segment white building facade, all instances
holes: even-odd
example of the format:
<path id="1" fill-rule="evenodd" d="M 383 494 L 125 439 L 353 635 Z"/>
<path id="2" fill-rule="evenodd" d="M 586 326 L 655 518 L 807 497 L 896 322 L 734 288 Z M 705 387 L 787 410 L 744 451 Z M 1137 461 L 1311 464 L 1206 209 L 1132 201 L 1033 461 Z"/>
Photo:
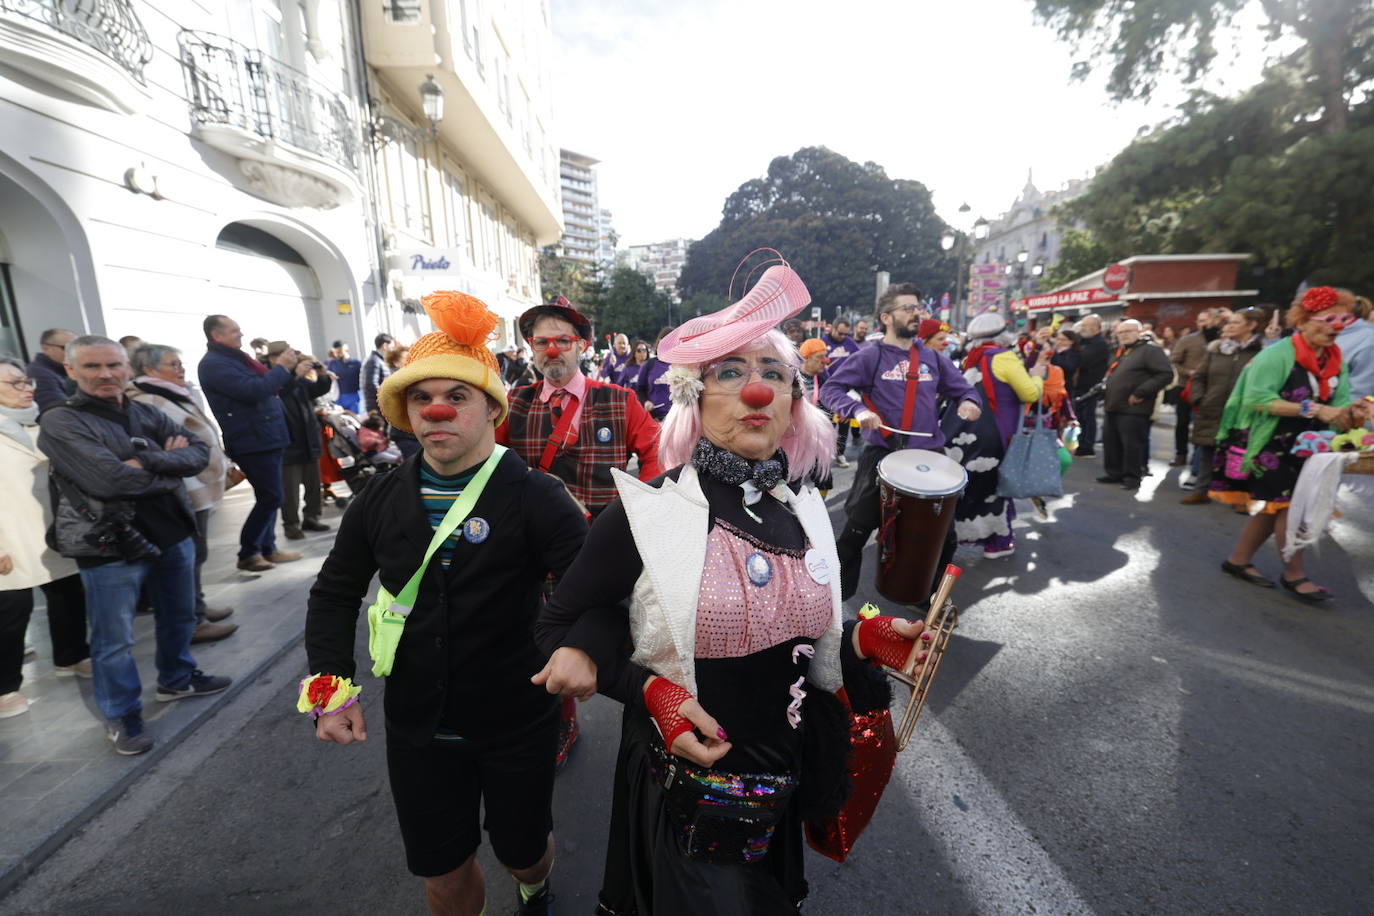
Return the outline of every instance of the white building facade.
<path id="1" fill-rule="evenodd" d="M 559 247 L 559 257 L 589 265 L 600 263 L 601 237 L 601 211 L 595 166 L 600 160 L 563 148 L 560 152 L 560 187 L 564 228 Z"/>
<path id="2" fill-rule="evenodd" d="M 1075 180 L 1054 191 L 1041 192 L 1028 174 L 1027 184 L 1007 212 L 989 224 L 987 237 L 976 243 L 968 280 L 968 301 L 973 315 L 987 308 L 1005 306 L 1010 299 L 1039 292 L 1039 275 L 1058 262 L 1063 231 L 1051 213 L 1054 207 L 1086 192 L 1088 181 Z"/>
<path id="3" fill-rule="evenodd" d="M 376 190 L 385 272 L 383 295 L 401 310 L 406 340 L 431 328 L 418 303 L 421 296 L 439 289 L 457 289 L 480 297 L 504 319 L 497 346 L 519 339 L 515 318 L 540 300 L 538 248 L 556 243 L 563 229 L 558 193 L 559 153 L 551 138 L 551 30 L 547 0 L 410 0 L 360 5 L 369 87 L 381 128 L 372 142 L 377 159 Z M 432 131 L 422 116 L 418 88 L 430 76 L 443 91 L 443 116 Z"/>
<path id="4" fill-rule="evenodd" d="M 677 281 L 686 262 L 687 251 L 693 241 L 682 237 L 652 244 L 627 246 L 619 257 L 619 263 L 643 273 L 653 281 L 656 289 L 669 295 L 675 303 L 681 302 L 677 287 Z"/>
<path id="5" fill-rule="evenodd" d="M 192 367 L 204 348 L 203 317 L 215 312 L 237 319 L 248 336 L 284 340 L 321 355 L 334 338 L 360 343 L 396 323 L 371 281 L 378 261 L 367 196 L 369 173 L 357 24 L 348 0 L 238 0 L 216 5 L 162 0 L 0 0 L 0 350 L 24 357 L 35 352 L 40 331 L 52 326 L 116 337 L 131 335 L 183 349 Z"/>

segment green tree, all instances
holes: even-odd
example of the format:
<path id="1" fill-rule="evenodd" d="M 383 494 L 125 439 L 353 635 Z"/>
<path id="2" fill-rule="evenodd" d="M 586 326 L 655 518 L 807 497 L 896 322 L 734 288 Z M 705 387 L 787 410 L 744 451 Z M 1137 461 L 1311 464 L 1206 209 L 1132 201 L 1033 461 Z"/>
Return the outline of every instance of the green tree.
<path id="1" fill-rule="evenodd" d="M 890 271 L 893 281 L 915 282 L 930 295 L 953 289 L 957 264 L 939 245 L 946 225 L 935 212 L 928 189 L 918 181 L 889 178 L 877 163 L 856 163 L 823 147 L 808 147 L 772 161 L 765 177 L 744 182 L 725 202 L 720 225 L 690 248 L 678 285 L 686 299 L 705 293 L 740 298 L 747 270 L 730 282 L 740 261 L 756 248 L 774 248 L 786 257 L 806 283 L 814 302 L 830 314 L 838 307 L 867 313 L 872 307 L 875 269 Z"/>
<path id="2" fill-rule="evenodd" d="M 673 303 L 668 295 L 656 289 L 649 278 L 633 269 L 622 266 L 613 272 L 596 312 L 596 331 L 598 335 L 624 333 L 632 339 L 641 338 L 652 341 L 660 328 L 671 323 Z"/>
<path id="3" fill-rule="evenodd" d="M 1267 68 L 1259 84 L 1231 99 L 1195 89 L 1176 117 L 1138 138 L 1099 173 L 1088 192 L 1061 208 L 1062 219 L 1081 222 L 1110 255 L 1238 251 L 1256 256 L 1243 270 L 1242 283 L 1256 285 L 1264 297 L 1285 300 L 1300 282 L 1334 282 L 1367 290 L 1374 282 L 1374 263 L 1363 254 L 1374 221 L 1374 4 L 1352 0 L 1264 0 L 1268 38 L 1294 37 L 1302 44 L 1285 58 Z M 1185 82 L 1197 83 L 1215 54 L 1213 42 L 1243 4 L 1240 0 L 1134 0 L 1034 0 L 1037 11 L 1066 38 L 1095 47 L 1093 58 L 1080 64 L 1078 72 L 1110 60 L 1113 69 L 1108 89 L 1116 100 L 1148 96 L 1171 64 L 1180 67 Z"/>
<path id="4" fill-rule="evenodd" d="M 707 292 L 698 292 L 683 300 L 680 307 L 680 312 L 683 320 L 700 315 L 712 314 L 724 308 L 729 304 L 725 296 Z"/>
<path id="5" fill-rule="evenodd" d="M 1197 85 L 1218 55 L 1216 41 L 1250 0 L 1034 0 L 1036 15 L 1089 55 L 1073 65 L 1074 76 L 1082 77 L 1104 63 L 1111 67 L 1107 90 L 1116 100 L 1149 98 L 1163 73 L 1176 71 L 1186 85 Z M 1296 56 L 1312 82 L 1320 107 L 1319 119 L 1324 133 L 1335 134 L 1345 131 L 1352 92 L 1374 74 L 1374 7 L 1366 0 L 1261 0 L 1259 5 L 1267 20 L 1264 36 L 1269 43 L 1294 37 L 1304 45 Z"/>
<path id="6" fill-rule="evenodd" d="M 1051 290 L 1067 284 L 1077 278 L 1107 266 L 1125 255 L 1112 252 L 1098 242 L 1090 232 L 1076 228 L 1067 228 L 1062 236 L 1058 261 L 1046 270 L 1039 285 L 1041 290 Z"/>

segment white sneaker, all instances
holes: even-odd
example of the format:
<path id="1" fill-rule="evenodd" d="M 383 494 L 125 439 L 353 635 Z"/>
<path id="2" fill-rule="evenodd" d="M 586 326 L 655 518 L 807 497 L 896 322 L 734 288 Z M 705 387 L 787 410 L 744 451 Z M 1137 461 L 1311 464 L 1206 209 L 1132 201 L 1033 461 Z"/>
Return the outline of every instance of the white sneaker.
<path id="1" fill-rule="evenodd" d="M 1195 490 L 1197 483 L 1197 478 L 1190 474 L 1183 477 L 1180 481 L 1179 485 L 1181 489 L 1188 490 Z"/>
<path id="2" fill-rule="evenodd" d="M 93 677 L 93 672 L 92 663 L 89 657 L 68 666 L 55 666 L 55 675 L 58 677 L 75 677 L 88 679 Z"/>
<path id="3" fill-rule="evenodd" d="M 984 550 L 983 555 L 986 559 L 994 559 L 1009 556 L 1014 554 L 1015 548 L 1014 547 L 1001 550 Z"/>
<path id="4" fill-rule="evenodd" d="M 16 691 L 0 695 L 0 719 L 18 716 L 28 711 L 29 701 L 22 693 Z"/>
<path id="5" fill-rule="evenodd" d="M 834 460 L 834 465 L 843 468 L 849 468 L 850 463 L 845 455 L 839 455 Z"/>

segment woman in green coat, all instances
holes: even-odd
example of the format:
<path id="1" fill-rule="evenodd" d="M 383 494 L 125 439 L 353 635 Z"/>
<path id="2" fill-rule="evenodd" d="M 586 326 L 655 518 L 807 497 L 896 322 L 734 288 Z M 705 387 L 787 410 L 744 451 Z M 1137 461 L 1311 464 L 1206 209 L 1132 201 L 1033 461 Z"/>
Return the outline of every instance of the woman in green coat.
<path id="1" fill-rule="evenodd" d="M 1179 501 L 1184 504 L 1193 505 L 1211 503 L 1208 491 L 1212 478 L 1212 464 L 1216 449 L 1216 436 L 1225 406 L 1242 371 L 1263 347 L 1262 327 L 1266 319 L 1263 310 L 1251 308 L 1232 313 L 1225 322 L 1219 339 L 1206 344 L 1203 357 L 1192 375 L 1189 390 L 1192 420 L 1191 442 L 1198 448 L 1200 472 L 1192 487 L 1195 491 Z"/>
<path id="2" fill-rule="evenodd" d="M 1289 309 L 1287 320 L 1296 333 L 1257 354 L 1242 373 L 1224 409 L 1218 432 L 1210 494 L 1213 499 L 1246 508 L 1252 513 L 1229 557 L 1221 563 L 1224 572 L 1269 589 L 1275 584 L 1257 571 L 1251 563 L 1260 546 L 1273 534 L 1281 551 L 1285 542 L 1288 508 L 1304 460 L 1290 452 L 1300 432 L 1330 428 L 1344 431 L 1368 418 L 1364 404 L 1351 406 L 1347 373 L 1335 342 L 1337 334 L 1354 320 L 1349 297 L 1343 299 L 1331 287 L 1314 287 Z M 1280 583 L 1298 599 L 1316 603 L 1333 597 L 1329 591 L 1306 578 L 1302 550 L 1285 562 Z"/>

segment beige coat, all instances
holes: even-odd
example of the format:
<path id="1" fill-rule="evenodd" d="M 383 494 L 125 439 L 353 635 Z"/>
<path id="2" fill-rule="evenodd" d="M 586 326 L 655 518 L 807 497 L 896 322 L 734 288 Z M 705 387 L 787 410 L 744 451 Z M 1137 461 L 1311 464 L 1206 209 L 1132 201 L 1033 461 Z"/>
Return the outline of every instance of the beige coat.
<path id="1" fill-rule="evenodd" d="M 204 471 L 192 478 L 185 478 L 188 496 L 195 511 L 215 508 L 225 495 L 226 478 L 230 463 L 223 449 L 217 429 L 203 408 L 193 402 L 189 404 L 179 402 L 169 397 L 147 393 L 130 383 L 125 393 L 132 399 L 157 408 L 173 421 L 195 435 L 207 445 L 210 451 L 210 460 Z"/>
<path id="2" fill-rule="evenodd" d="M 52 520 L 51 501 L 48 486 L 48 458 L 35 448 L 28 449 L 8 435 L 0 435 L 0 532 L 0 552 L 11 558 L 15 569 L 7 575 L 0 576 L 0 590 L 28 589 L 76 574 L 78 570 L 74 561 L 60 556 L 46 546 L 45 534 Z M 39 433 L 38 427 L 27 427 L 36 444 Z"/>

